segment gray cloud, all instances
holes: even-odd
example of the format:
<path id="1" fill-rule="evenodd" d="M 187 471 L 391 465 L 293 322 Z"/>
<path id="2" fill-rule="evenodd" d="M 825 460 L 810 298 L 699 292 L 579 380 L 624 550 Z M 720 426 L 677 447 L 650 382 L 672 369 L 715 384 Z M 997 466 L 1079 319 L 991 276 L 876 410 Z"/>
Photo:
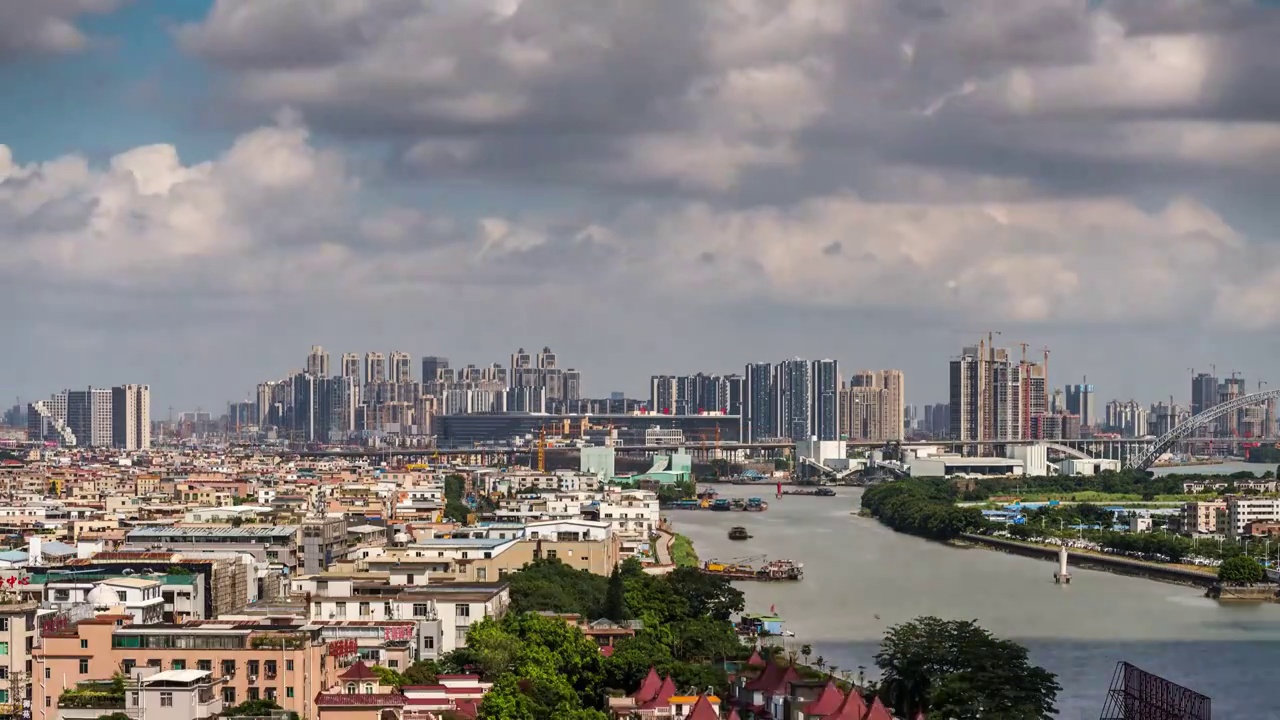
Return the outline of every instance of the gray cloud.
<path id="1" fill-rule="evenodd" d="M 7 0 L 0 3 L 0 64 L 30 55 L 62 54 L 81 51 L 90 41 L 76 24 L 81 15 L 111 12 L 128 0 Z"/>
<path id="2" fill-rule="evenodd" d="M 944 328 L 999 325 L 1033 342 L 1088 343 L 1101 336 L 1136 356 L 1178 334 L 1230 342 L 1280 324 L 1280 251 L 1269 232 L 1278 218 L 1265 188 L 1280 178 L 1276 12 L 1251 6 L 1176 0 L 1112 0 L 1089 12 L 1082 0 L 738 0 L 727 2 L 560 0 L 217 1 L 207 18 L 175 31 L 181 48 L 218 69 L 220 107 L 237 118 L 286 113 L 279 124 L 250 128 L 210 163 L 187 164 L 171 146 L 134 148 L 99 168 L 73 156 L 21 168 L 0 147 L 0 278 L 17 298 L 48 298 L 51 313 L 93 333 L 102 315 L 62 309 L 67 297 L 118 313 L 165 303 L 156 326 L 169 329 L 184 312 L 211 330 L 197 344 L 219 359 L 235 357 L 217 343 L 252 348 L 286 370 L 312 341 L 383 347 L 410 333 L 419 352 L 451 353 L 458 342 L 487 363 L 516 344 L 554 343 L 625 388 L 651 370 L 729 369 L 746 358 L 855 353 L 858 365 L 902 365 L 923 376 L 965 339 Z M 648 333 L 657 317 L 682 318 L 668 333 L 702 366 L 656 367 L 673 361 Z M 390 173 L 372 174 L 353 159 L 369 145 L 391 153 Z M 447 185 L 463 201 L 418 207 L 414 198 Z M 877 357 L 859 333 L 892 333 L 894 349 Z M 551 187 L 574 200 L 533 208 L 528 198 Z M 1095 350 L 1062 351 L 1059 368 L 1098 360 Z M 766 334 L 775 322 L 778 342 L 765 349 L 736 336 Z M 1134 388 L 1173 371 L 1135 374 Z"/>

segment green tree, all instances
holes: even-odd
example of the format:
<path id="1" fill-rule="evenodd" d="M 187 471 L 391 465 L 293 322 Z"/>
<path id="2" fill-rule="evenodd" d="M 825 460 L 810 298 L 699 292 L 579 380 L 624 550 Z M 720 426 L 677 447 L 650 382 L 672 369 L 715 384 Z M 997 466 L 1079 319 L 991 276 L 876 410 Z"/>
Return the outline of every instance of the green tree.
<path id="1" fill-rule="evenodd" d="M 97 720 L 134 720 L 129 715 L 121 711 L 118 711 L 98 716 Z"/>
<path id="2" fill-rule="evenodd" d="M 540 559 L 526 565 L 518 572 L 509 576 L 512 612 L 543 611 L 562 613 L 577 613 L 587 617 L 599 617 L 607 591 L 608 579 L 602 576 L 570 567 L 557 559 Z"/>
<path id="3" fill-rule="evenodd" d="M 282 708 L 274 701 L 263 699 L 246 701 L 222 712 L 222 717 L 257 717 L 272 716 L 281 712 Z M 288 712 L 285 716 L 291 720 L 299 720 L 296 712 Z"/>
<path id="4" fill-rule="evenodd" d="M 879 696 L 901 716 L 910 717 L 925 711 L 931 716 L 959 720 L 1038 720 L 1051 718 L 1056 714 L 1055 703 L 1060 688 L 1054 674 L 1028 662 L 1026 649 L 1016 643 L 997 639 L 972 621 L 948 621 L 933 617 L 924 617 L 889 628 L 875 660 L 882 672 Z"/>
<path id="5" fill-rule="evenodd" d="M 1223 561 L 1219 568 L 1218 577 L 1221 582 L 1228 585 L 1246 585 L 1263 582 L 1266 577 L 1265 569 L 1253 558 L 1241 554 L 1229 558 Z"/>
<path id="6" fill-rule="evenodd" d="M 621 622 L 627 618 L 627 610 L 625 600 L 625 585 L 620 568 L 615 567 L 610 575 L 601 615 L 615 622 Z"/>
<path id="7" fill-rule="evenodd" d="M 685 598 L 688 604 L 688 613 L 690 617 L 706 617 L 725 622 L 729 621 L 732 615 L 742 612 L 745 606 L 744 594 L 723 577 L 712 576 L 693 568 L 678 568 L 664 577 L 675 594 Z"/>
<path id="8" fill-rule="evenodd" d="M 434 661 L 426 660 L 418 660 L 413 663 L 404 671 L 403 675 L 405 682 L 404 684 L 409 686 L 418 685 L 434 685 L 438 683 L 438 679 L 439 671 L 437 665 Z"/>
<path id="9" fill-rule="evenodd" d="M 394 670 L 386 667 L 374 665 L 370 668 L 373 673 L 378 676 L 379 681 L 382 685 L 394 687 L 397 690 L 402 689 L 407 683 L 405 676 Z"/>

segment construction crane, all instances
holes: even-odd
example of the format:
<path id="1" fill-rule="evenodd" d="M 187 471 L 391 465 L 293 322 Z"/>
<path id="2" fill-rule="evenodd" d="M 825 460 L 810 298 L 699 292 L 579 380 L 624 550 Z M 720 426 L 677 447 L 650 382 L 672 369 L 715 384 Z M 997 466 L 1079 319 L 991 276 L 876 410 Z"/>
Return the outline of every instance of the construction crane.
<path id="1" fill-rule="evenodd" d="M 546 469 L 546 437 L 545 426 L 539 427 L 539 434 L 537 452 L 537 468 L 540 473 L 545 473 Z"/>
<path id="2" fill-rule="evenodd" d="M 1025 365 L 1027 361 L 1027 350 L 1029 346 L 1029 343 L 1023 342 L 1015 343 L 1020 346 L 1022 351 L 1021 362 Z"/>
<path id="3" fill-rule="evenodd" d="M 1047 388 L 1049 381 L 1049 366 L 1050 348 L 1046 346 L 1042 348 L 1043 355 L 1045 383 Z"/>

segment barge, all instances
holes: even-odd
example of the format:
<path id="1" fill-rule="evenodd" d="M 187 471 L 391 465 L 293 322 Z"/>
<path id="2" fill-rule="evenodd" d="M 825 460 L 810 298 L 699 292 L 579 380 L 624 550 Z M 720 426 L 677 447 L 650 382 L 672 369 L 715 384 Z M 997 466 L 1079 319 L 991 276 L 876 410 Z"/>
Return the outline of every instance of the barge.
<path id="1" fill-rule="evenodd" d="M 796 490 L 786 490 L 782 492 L 783 495 L 800 496 L 815 496 L 828 497 L 837 495 L 834 489 L 824 487 L 823 488 Z"/>
<path id="2" fill-rule="evenodd" d="M 711 560 L 704 563 L 700 570 L 705 574 L 724 578 L 734 581 L 762 581 L 766 582 L 787 581 L 800 581 L 803 577 L 803 565 L 789 560 L 768 561 L 758 566 L 744 563 L 722 562 Z"/>
<path id="3" fill-rule="evenodd" d="M 734 526 L 728 533 L 728 538 L 731 540 L 748 540 L 752 537 L 748 532 L 746 528 L 742 526 Z"/>

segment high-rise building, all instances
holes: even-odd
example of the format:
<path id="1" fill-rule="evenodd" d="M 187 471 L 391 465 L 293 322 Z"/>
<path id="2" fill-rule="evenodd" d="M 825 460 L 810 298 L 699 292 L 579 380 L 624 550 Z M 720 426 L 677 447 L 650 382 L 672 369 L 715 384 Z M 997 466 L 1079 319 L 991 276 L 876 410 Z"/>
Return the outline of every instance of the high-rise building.
<path id="1" fill-rule="evenodd" d="M 1241 377 L 1235 377 L 1234 372 L 1231 378 L 1222 378 L 1218 390 L 1218 404 L 1231 402 L 1246 394 L 1245 379 Z M 1240 426 L 1243 413 L 1236 411 L 1226 413 L 1216 421 L 1217 435 L 1221 437 L 1237 437 L 1241 436 Z"/>
<path id="2" fill-rule="evenodd" d="M 1020 365 L 1020 375 L 1022 384 L 1020 399 L 1022 404 L 1021 413 L 1022 430 L 1021 435 L 1023 439 L 1037 439 L 1032 431 L 1033 419 L 1048 413 L 1047 381 L 1046 366 L 1037 363 L 1029 362 L 1024 359 Z"/>
<path id="3" fill-rule="evenodd" d="M 347 352 L 341 356 L 341 369 L 340 376 L 345 377 L 352 378 L 355 383 L 360 386 L 362 377 L 361 366 L 361 359 L 358 353 L 353 353 Z"/>
<path id="4" fill-rule="evenodd" d="M 412 357 L 407 353 L 399 351 L 394 351 L 390 353 L 389 360 L 388 378 L 390 382 L 405 384 L 413 381 L 412 372 Z"/>
<path id="5" fill-rule="evenodd" d="M 661 375 L 651 376 L 649 408 L 651 412 L 662 414 L 675 414 L 679 380 L 677 376 Z"/>
<path id="6" fill-rule="evenodd" d="M 906 427 L 905 408 L 905 381 L 903 373 L 898 370 L 861 370 L 851 376 L 849 387 L 842 394 L 842 433 L 851 440 L 881 442 L 904 440 Z"/>
<path id="7" fill-rule="evenodd" d="M 429 394 L 435 394 L 437 391 L 434 384 L 441 381 L 440 370 L 445 370 L 449 368 L 449 362 L 448 358 L 437 356 L 424 356 L 421 361 L 422 377 L 421 375 L 424 391 Z M 506 375 L 504 372 L 504 384 Z"/>
<path id="8" fill-rule="evenodd" d="M 130 384 L 111 388 L 111 397 L 112 445 L 117 448 L 130 451 L 150 449 L 151 444 L 150 419 L 150 394 L 148 385 Z"/>
<path id="9" fill-rule="evenodd" d="M 1197 415 L 1219 404 L 1219 383 L 1217 378 L 1207 373 L 1199 373 L 1192 378 L 1191 399 L 1191 406 L 1190 410 L 1192 415 Z"/>
<path id="10" fill-rule="evenodd" d="M 308 355 L 305 370 L 309 374 L 320 377 L 326 377 L 329 375 L 330 363 L 330 356 L 320 345 L 313 345 Z"/>
<path id="11" fill-rule="evenodd" d="M 841 378 L 837 361 L 825 359 L 813 362 L 810 376 L 812 386 L 811 432 L 820 440 L 839 440 L 841 435 L 840 422 L 840 400 Z"/>
<path id="12" fill-rule="evenodd" d="M 758 442 L 779 437 L 773 406 L 773 366 L 769 363 L 752 363 L 746 365 L 743 378 L 743 390 L 740 437 L 746 442 Z"/>
<path id="13" fill-rule="evenodd" d="M 781 436 L 796 440 L 806 440 L 813 437 L 813 420 L 812 413 L 814 389 L 812 366 L 809 362 L 799 358 L 781 361 L 776 367 L 773 386 L 776 426 Z"/>
<path id="14" fill-rule="evenodd" d="M 387 380 L 386 367 L 386 359 L 383 353 L 377 352 L 366 352 L 364 359 L 364 386 L 385 382 Z"/>
<path id="15" fill-rule="evenodd" d="M 86 390 L 67 391 L 67 424 L 77 439 L 77 445 L 81 447 L 110 447 L 112 443 L 112 393 L 111 389 L 90 387 Z"/>
<path id="16" fill-rule="evenodd" d="M 566 403 L 577 403 L 581 398 L 581 374 L 579 370 L 571 368 L 564 372 L 563 396 Z"/>
<path id="17" fill-rule="evenodd" d="M 1065 389 L 1066 411 L 1079 417 L 1082 426 L 1092 428 L 1095 423 L 1095 414 L 1094 399 L 1095 389 L 1093 385 L 1087 383 L 1087 376 L 1082 384 L 1067 385 Z"/>
<path id="18" fill-rule="evenodd" d="M 1132 400 L 1125 402 L 1113 400 L 1106 404 L 1104 412 L 1104 426 L 1110 432 L 1118 433 L 1125 437 L 1145 437 L 1148 433 L 1149 413 L 1147 408 Z"/>
<path id="19" fill-rule="evenodd" d="M 990 347 L 981 340 L 978 346 L 965 347 L 960 356 L 950 362 L 950 439 L 966 442 L 979 442 L 999 440 L 1019 440 L 1024 436 L 1022 363 L 1012 362 L 1007 349 Z M 985 453 L 990 448 L 975 445 L 970 449 Z"/>
<path id="20" fill-rule="evenodd" d="M 29 404 L 27 415 L 27 440 L 42 442 L 55 442 L 62 446 L 77 446 L 77 439 L 68 424 L 68 390 L 53 394 L 49 399 Z"/>

